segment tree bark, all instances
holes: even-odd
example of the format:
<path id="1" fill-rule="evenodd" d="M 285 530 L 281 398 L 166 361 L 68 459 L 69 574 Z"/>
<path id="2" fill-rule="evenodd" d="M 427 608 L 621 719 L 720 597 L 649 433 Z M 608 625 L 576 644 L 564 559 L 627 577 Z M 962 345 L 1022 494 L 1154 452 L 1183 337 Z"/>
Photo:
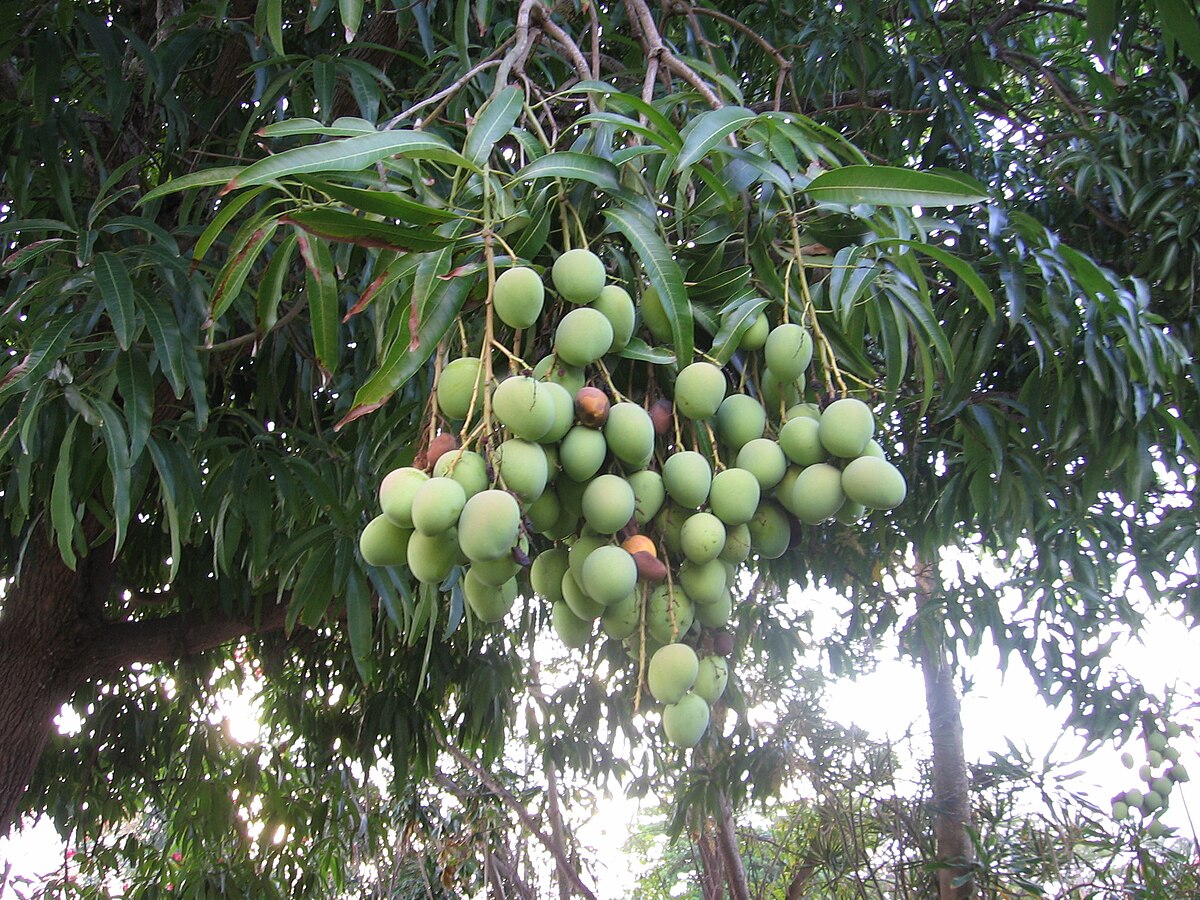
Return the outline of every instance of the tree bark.
<path id="1" fill-rule="evenodd" d="M 918 562 L 916 577 L 919 615 L 930 624 L 922 630 L 920 652 L 932 746 L 932 775 L 934 826 L 937 860 L 940 865 L 937 874 L 939 900 L 965 900 L 975 896 L 975 881 L 969 877 L 975 861 L 974 849 L 968 830 L 971 820 L 968 773 L 965 760 L 960 703 L 954 681 L 954 666 L 945 649 L 941 618 L 934 606 L 938 594 L 937 575 L 933 562 Z M 955 882 L 961 879 L 965 882 L 956 886 Z"/>
<path id="2" fill-rule="evenodd" d="M 737 839 L 731 806 L 723 791 L 719 796 L 719 818 L 717 824 L 717 830 L 720 853 L 723 861 L 726 881 L 731 897 L 735 900 L 750 900 L 749 887 Z"/>
<path id="3" fill-rule="evenodd" d="M 214 648 L 244 635 L 279 629 L 285 624 L 287 602 L 265 608 L 256 616 L 203 620 L 183 612 L 144 621 L 106 621 L 102 613 L 113 591 L 115 569 L 111 561 L 111 543 L 105 542 L 78 561 L 75 572 L 66 566 L 47 527 L 33 528 L 21 567 L 0 608 L 0 836 L 9 832 L 20 814 L 21 801 L 44 749 L 58 710 L 84 682 L 111 674 L 135 662 L 160 664 Z M 94 521 L 85 521 L 84 528 L 92 545 L 100 530 Z"/>

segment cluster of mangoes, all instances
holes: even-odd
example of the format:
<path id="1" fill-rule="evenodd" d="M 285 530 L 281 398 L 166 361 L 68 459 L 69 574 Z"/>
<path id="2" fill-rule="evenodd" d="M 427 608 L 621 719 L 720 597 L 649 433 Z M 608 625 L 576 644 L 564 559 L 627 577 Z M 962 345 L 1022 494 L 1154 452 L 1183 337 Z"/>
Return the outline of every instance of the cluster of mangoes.
<path id="1" fill-rule="evenodd" d="M 1119 821 L 1130 819 L 1135 811 L 1143 820 L 1149 820 L 1148 831 L 1153 838 L 1167 833 L 1167 828 L 1159 818 L 1169 804 L 1170 795 L 1175 784 L 1189 781 L 1190 776 L 1180 760 L 1180 752 L 1169 744 L 1170 739 L 1180 737 L 1183 729 L 1175 722 L 1166 721 L 1162 723 L 1144 723 L 1142 734 L 1146 760 L 1139 768 L 1139 775 L 1146 789 L 1134 788 L 1118 794 L 1112 799 L 1113 818 Z M 1136 764 L 1132 754 L 1127 752 L 1122 755 L 1122 763 L 1131 770 Z"/>
<path id="2" fill-rule="evenodd" d="M 550 605 L 550 621 L 565 645 L 581 649 L 600 630 L 610 639 L 624 642 L 642 685 L 664 706 L 662 720 L 667 739 L 683 748 L 697 744 L 709 725 L 710 709 L 728 684 L 729 624 L 740 566 L 781 556 L 792 542 L 793 523 L 854 522 L 868 509 L 891 509 L 906 497 L 905 479 L 876 443 L 874 414 L 863 400 L 843 397 L 821 408 L 803 399 L 814 347 L 811 334 L 799 324 L 760 317 L 742 333 L 736 370 L 704 359 L 663 366 L 621 357 L 639 325 L 633 298 L 622 286 L 609 283 L 602 259 L 585 249 L 562 252 L 549 273 L 555 297 L 547 315 L 547 287 L 535 269 L 518 265 L 502 271 L 488 295 L 488 336 L 500 330 L 496 320 L 515 331 L 508 375 L 493 373 L 493 347 L 442 365 L 435 386 L 437 436 L 430 442 L 423 469 L 411 465 L 388 472 L 380 487 L 381 514 L 365 528 L 359 545 L 369 564 L 405 567 L 417 581 L 447 587 L 459 576 L 466 604 L 480 621 L 502 621 L 520 595 L 536 595 Z M 652 287 L 641 291 L 642 320 L 653 339 L 670 326 Z M 522 346 L 546 355 L 533 367 L 515 356 Z"/>

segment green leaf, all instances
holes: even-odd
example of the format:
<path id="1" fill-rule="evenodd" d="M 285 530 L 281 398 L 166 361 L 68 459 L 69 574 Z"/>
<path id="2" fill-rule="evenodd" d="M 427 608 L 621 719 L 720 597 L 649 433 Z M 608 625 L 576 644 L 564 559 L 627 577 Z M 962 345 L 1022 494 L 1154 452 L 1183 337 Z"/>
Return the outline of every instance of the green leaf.
<path id="1" fill-rule="evenodd" d="M 267 0 L 266 13 L 266 21 L 268 37 L 276 54 L 280 56 L 286 55 L 283 37 L 282 18 L 282 0 Z"/>
<path id="2" fill-rule="evenodd" d="M 974 190 L 965 179 L 887 166 L 853 165 L 827 171 L 815 177 L 803 191 L 814 201 L 850 205 L 861 203 L 883 206 L 909 206 L 938 207 L 977 203 L 987 199 L 986 191 L 981 184 Z"/>
<path id="3" fill-rule="evenodd" d="M 637 135 L 657 145 L 661 145 L 661 136 L 657 131 L 641 123 L 636 119 L 615 113 L 605 112 L 600 112 L 587 115 L 575 121 L 575 125 L 602 124 L 611 125 Z"/>
<path id="4" fill-rule="evenodd" d="M 273 218 L 268 220 L 242 240 L 235 242 L 231 249 L 232 255 L 217 277 L 212 296 L 212 307 L 206 327 L 210 327 L 216 324 L 237 298 L 252 268 L 273 236 L 279 224 L 278 219 Z"/>
<path id="5" fill-rule="evenodd" d="M 180 564 L 182 539 L 180 507 L 183 492 L 182 475 L 176 471 L 169 454 L 160 446 L 155 438 L 151 437 L 146 444 L 160 479 L 160 493 L 167 516 L 167 525 L 171 547 L 171 552 L 167 583 L 173 582 Z"/>
<path id="6" fill-rule="evenodd" d="M 73 316 L 67 315 L 52 320 L 38 336 L 29 352 L 23 360 L 0 377 L 0 399 L 22 388 L 27 388 L 35 383 L 54 363 L 66 350 L 77 319 Z"/>
<path id="7" fill-rule="evenodd" d="M 361 569 L 355 566 L 350 569 L 347 584 L 346 601 L 347 630 L 349 635 L 352 654 L 357 668 L 364 681 L 369 680 L 371 671 L 370 661 L 372 656 L 374 619 L 370 593 L 369 589 Z"/>
<path id="8" fill-rule="evenodd" d="M 111 321 L 118 345 L 123 350 L 127 350 L 136 336 L 137 328 L 136 311 L 132 281 L 123 261 L 116 253 L 102 252 L 95 257 L 95 275 L 100 294 Z"/>
<path id="9" fill-rule="evenodd" d="M 364 4 L 363 0 L 338 0 L 339 12 L 344 29 L 346 43 L 352 43 L 361 25 Z"/>
<path id="10" fill-rule="evenodd" d="M 39 258 L 46 253 L 68 243 L 65 239 L 57 238 L 49 238 L 40 240 L 19 248 L 6 257 L 0 265 L 0 271 L 9 272 Z"/>
<path id="11" fill-rule="evenodd" d="M 193 253 L 193 260 L 198 262 L 204 258 L 210 248 L 225 228 L 237 215 L 244 208 L 258 196 L 268 189 L 267 186 L 261 186 L 255 190 L 246 192 L 237 197 L 223 201 L 219 210 L 197 240 Z"/>
<path id="12" fill-rule="evenodd" d="M 1200 67 L 1200 25 L 1193 5 L 1186 0 L 1156 0 L 1165 36 L 1176 43 L 1193 64 Z"/>
<path id="13" fill-rule="evenodd" d="M 759 117 L 751 110 L 736 106 L 729 106 L 704 112 L 692 119 L 682 131 L 683 145 L 674 164 L 675 172 L 680 172 L 698 162 L 727 137 L 737 130 L 754 122 Z"/>
<path id="14" fill-rule="evenodd" d="M 145 317 L 147 325 L 154 343 L 154 352 L 160 367 L 171 386 L 176 399 L 182 398 L 186 389 L 186 378 L 184 368 L 182 339 L 173 309 L 156 294 L 139 295 L 139 305 Z"/>
<path id="15" fill-rule="evenodd" d="M 271 124 L 258 130 L 258 136 L 268 138 L 316 135 L 340 137 L 352 137 L 377 132 L 376 127 L 369 121 L 356 117 L 339 117 L 330 125 L 311 118 L 299 117 Z"/>
<path id="16" fill-rule="evenodd" d="M 315 236 L 334 241 L 354 244 L 358 246 L 403 251 L 425 252 L 439 249 L 453 243 L 453 239 L 444 237 L 427 228 L 409 228 L 376 221 L 333 209 L 317 209 L 293 212 L 281 220 L 284 224 L 292 224 Z"/>
<path id="17" fill-rule="evenodd" d="M 73 417 L 60 445 L 51 494 L 51 522 L 62 559 L 73 572 L 76 566 L 76 558 L 73 547 L 74 530 L 77 525 L 70 482 L 75 428 L 79 420 Z"/>
<path id="18" fill-rule="evenodd" d="M 296 236 L 306 268 L 306 293 L 315 352 L 322 369 L 330 374 L 336 371 L 340 356 L 339 335 L 338 291 L 333 259 L 328 244 L 321 239 L 313 240 L 298 230 Z"/>
<path id="19" fill-rule="evenodd" d="M 101 430 L 106 448 L 109 471 L 113 485 L 114 543 L 114 560 L 123 545 L 130 517 L 130 486 L 131 472 L 129 452 L 129 441 L 124 419 L 112 404 L 101 398 L 96 398 L 92 401 L 101 414 Z"/>
<path id="20" fill-rule="evenodd" d="M 1118 9 L 1118 0 L 1087 0 L 1087 6 L 1086 10 L 1088 34 L 1095 50 L 1102 53 L 1108 50 L 1117 25 Z"/>
<path id="21" fill-rule="evenodd" d="M 611 193 L 618 193 L 622 190 L 619 171 L 613 163 L 598 157 L 572 151 L 562 151 L 548 154 L 527 165 L 512 177 L 511 183 L 516 183 L 550 177 L 586 181 Z"/>
<path id="22" fill-rule="evenodd" d="M 677 357 L 668 350 L 651 346 L 637 336 L 631 338 L 625 347 L 617 354 L 623 358 L 647 362 L 658 365 L 674 365 Z"/>
<path id="23" fill-rule="evenodd" d="M 900 239 L 881 239 L 872 242 L 872 245 L 899 246 L 908 247 L 935 260 L 950 269 L 969 289 L 990 317 L 994 317 L 996 309 L 994 296 L 983 280 L 969 263 L 944 249 L 919 241 Z"/>
<path id="24" fill-rule="evenodd" d="M 562 93 L 566 96 L 582 93 L 598 95 L 608 104 L 644 117 L 654 129 L 654 143 L 670 152 L 678 153 L 683 143 L 680 133 L 663 113 L 637 96 L 626 94 L 609 84 L 597 81 L 585 81 Z"/>
<path id="25" fill-rule="evenodd" d="M 604 209 L 604 216 L 626 236 L 645 268 L 651 284 L 656 288 L 671 326 L 676 358 L 680 367 L 691 363 L 694 351 L 694 328 L 692 310 L 679 266 L 657 231 L 656 225 L 634 210 L 625 208 Z"/>
<path id="26" fill-rule="evenodd" d="M 350 422 L 377 409 L 402 386 L 424 365 L 456 319 L 469 292 L 477 279 L 472 276 L 459 276 L 437 281 L 425 305 L 426 312 L 415 336 L 411 335 L 406 324 L 394 341 L 375 375 L 356 392 L 351 411 L 336 425 L 339 429 Z"/>
<path id="27" fill-rule="evenodd" d="M 396 130 L 371 133 L 288 150 L 254 163 L 243 170 L 226 184 L 221 193 L 268 182 L 284 176 L 313 173 L 344 172 L 359 172 L 376 163 L 396 156 L 419 157 L 434 153 L 445 155 L 454 153 L 445 141 L 431 134 L 406 130 Z"/>
<path id="28" fill-rule="evenodd" d="M 738 349 L 738 345 L 746 330 L 753 324 L 759 313 L 768 306 L 770 301 L 764 298 L 752 297 L 740 303 L 722 317 L 720 328 L 714 338 L 710 355 L 722 366 L 727 363 Z"/>
<path id="29" fill-rule="evenodd" d="M 291 263 L 297 247 L 297 238 L 295 233 L 288 233 L 275 250 L 259 284 L 256 300 L 256 327 L 260 333 L 264 334 L 273 328 L 278 318 L 278 306 L 282 298 L 284 286 L 291 269 Z"/>
<path id="30" fill-rule="evenodd" d="M 150 201 L 172 193 L 203 187 L 226 184 L 240 173 L 244 171 L 246 167 L 238 166 L 208 169 L 175 178 L 148 191 L 139 201 L 138 205 L 142 205 Z"/>
<path id="31" fill-rule="evenodd" d="M 152 421 L 154 397 L 153 385 L 147 360 L 140 350 L 134 348 L 118 355 L 115 367 L 118 388 L 122 399 L 122 407 L 129 431 L 130 457 L 134 461 L 140 457 L 148 438 Z"/>
<path id="32" fill-rule="evenodd" d="M 368 189 L 352 187 L 313 177 L 305 177 L 298 180 L 335 200 L 362 211 L 400 220 L 415 225 L 425 225 L 449 221 L 458 217 L 454 211 L 427 206 L 382 185 Z"/>
<path id="33" fill-rule="evenodd" d="M 474 124 L 468 132 L 463 152 L 465 157 L 478 166 L 484 165 L 498 142 L 509 133 L 515 124 L 524 104 L 524 93 L 519 87 L 509 86 L 493 95 L 478 111 Z"/>

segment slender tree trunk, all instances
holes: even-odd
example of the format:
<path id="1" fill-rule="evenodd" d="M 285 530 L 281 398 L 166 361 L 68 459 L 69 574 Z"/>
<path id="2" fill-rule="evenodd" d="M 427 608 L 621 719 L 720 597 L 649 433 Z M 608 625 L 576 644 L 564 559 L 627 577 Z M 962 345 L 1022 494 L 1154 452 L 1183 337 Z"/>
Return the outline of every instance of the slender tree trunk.
<path id="1" fill-rule="evenodd" d="M 738 844 L 731 806 L 723 791 L 719 797 L 719 818 L 717 824 L 717 835 L 720 852 L 724 866 L 726 882 L 729 888 L 730 896 L 736 900 L 750 900 L 749 888 L 745 869 Z"/>
<path id="2" fill-rule="evenodd" d="M 924 629 L 920 649 L 932 746 L 932 765 L 934 828 L 938 861 L 942 866 L 938 872 L 938 900 L 964 900 L 975 896 L 974 879 L 965 878 L 965 883 L 955 886 L 955 882 L 970 873 L 976 857 L 968 830 L 971 820 L 968 772 L 965 761 L 960 704 L 954 680 L 955 669 L 945 650 L 940 617 L 932 607 L 938 595 L 937 573 L 933 563 L 920 561 L 917 570 L 918 607 L 931 626 Z"/>

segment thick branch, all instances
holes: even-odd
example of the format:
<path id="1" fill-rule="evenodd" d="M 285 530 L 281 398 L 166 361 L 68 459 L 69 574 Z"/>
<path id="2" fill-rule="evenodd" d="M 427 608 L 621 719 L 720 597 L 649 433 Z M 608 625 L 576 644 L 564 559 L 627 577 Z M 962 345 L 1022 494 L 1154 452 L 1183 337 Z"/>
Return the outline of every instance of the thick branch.
<path id="1" fill-rule="evenodd" d="M 288 606 L 286 602 L 263 608 L 257 616 L 237 616 L 204 620 L 193 613 L 180 612 L 160 618 L 137 621 L 108 623 L 98 627 L 77 658 L 72 671 L 77 680 L 98 677 L 134 663 L 155 663 L 175 660 L 212 649 L 244 636 L 278 630 L 285 626 Z"/>

